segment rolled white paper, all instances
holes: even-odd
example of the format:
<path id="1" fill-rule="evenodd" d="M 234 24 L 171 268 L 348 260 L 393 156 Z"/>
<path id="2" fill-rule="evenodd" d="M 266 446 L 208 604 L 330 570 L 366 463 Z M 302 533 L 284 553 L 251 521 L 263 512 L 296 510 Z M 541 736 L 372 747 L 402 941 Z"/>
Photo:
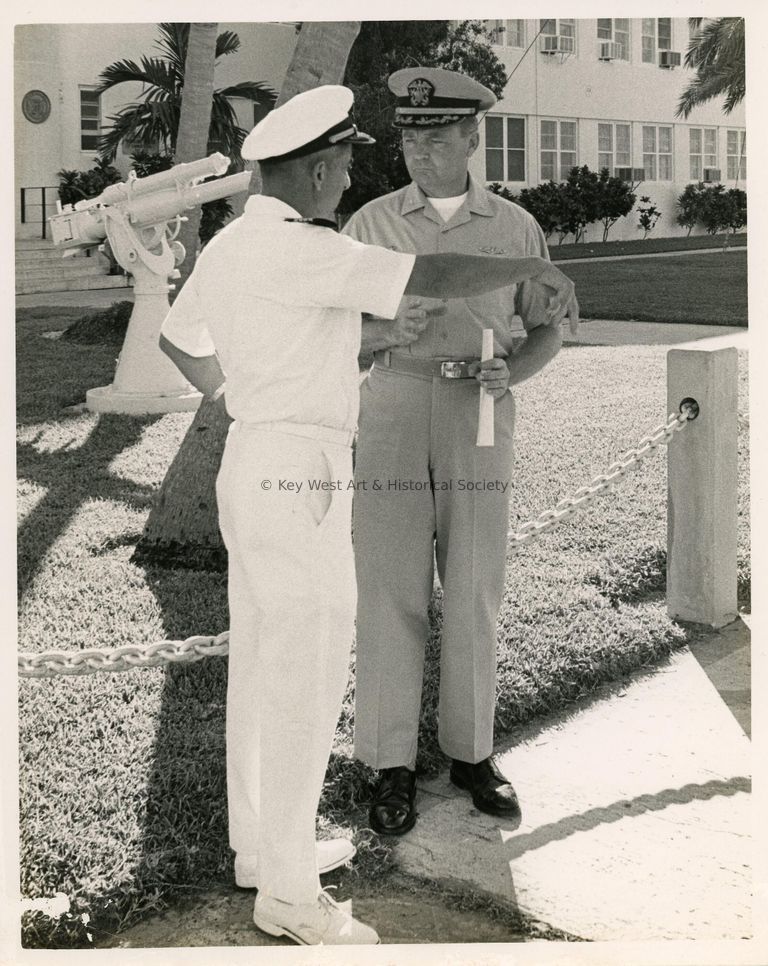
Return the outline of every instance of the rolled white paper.
<path id="1" fill-rule="evenodd" d="M 494 446 L 494 398 L 481 388 L 479 403 L 479 409 L 478 428 L 476 446 Z M 493 358 L 493 329 L 483 329 L 481 361 L 486 361 Z"/>

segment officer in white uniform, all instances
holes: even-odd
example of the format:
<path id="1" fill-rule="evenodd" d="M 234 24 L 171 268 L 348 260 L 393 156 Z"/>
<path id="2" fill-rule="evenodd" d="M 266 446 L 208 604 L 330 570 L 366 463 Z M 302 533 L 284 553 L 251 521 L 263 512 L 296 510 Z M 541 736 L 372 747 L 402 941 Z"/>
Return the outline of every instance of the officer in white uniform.
<path id="1" fill-rule="evenodd" d="M 352 145 L 373 141 L 357 131 L 351 116 L 352 92 L 339 86 L 324 86 L 298 95 L 260 121 L 243 144 L 243 157 L 259 160 L 264 193 L 250 198 L 243 213 L 209 242 L 163 324 L 160 345 L 195 387 L 212 397 L 221 396 L 233 418 L 217 483 L 220 524 L 229 557 L 230 644 L 227 707 L 227 770 L 231 845 L 241 862 L 242 876 L 258 887 L 253 920 L 262 930 L 306 944 L 376 943 L 376 932 L 351 917 L 320 889 L 314 819 L 347 678 L 356 602 L 351 536 L 352 473 L 350 448 L 358 416 L 358 365 L 362 311 L 393 319 L 403 294 L 454 297 L 467 288 L 484 291 L 536 276 L 553 288 L 551 318 L 561 318 L 573 296 L 573 284 L 540 258 L 512 259 L 430 256 L 423 258 L 362 244 L 334 233 L 333 213 L 348 182 Z M 318 856 L 325 867 L 344 857 L 348 843 L 340 842 Z"/>

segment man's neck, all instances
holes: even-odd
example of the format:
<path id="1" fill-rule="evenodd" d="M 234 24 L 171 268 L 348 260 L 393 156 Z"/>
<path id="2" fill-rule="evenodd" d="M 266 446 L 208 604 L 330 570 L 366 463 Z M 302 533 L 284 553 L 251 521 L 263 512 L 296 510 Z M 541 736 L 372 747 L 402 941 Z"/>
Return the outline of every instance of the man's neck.
<path id="1" fill-rule="evenodd" d="M 469 186 L 469 176 L 467 172 L 460 178 L 458 178 L 453 181 L 444 183 L 438 186 L 432 185 L 427 189 L 420 185 L 419 186 L 426 197 L 443 198 L 449 198 L 461 196 L 468 192 Z"/>
<path id="2" fill-rule="evenodd" d="M 334 213 L 329 213 L 315 204 L 311 196 L 304 192 L 293 190 L 290 186 L 278 185 L 263 185 L 261 193 L 265 196 L 276 198 L 292 208 L 304 218 L 310 219 L 319 218 L 334 220 Z"/>

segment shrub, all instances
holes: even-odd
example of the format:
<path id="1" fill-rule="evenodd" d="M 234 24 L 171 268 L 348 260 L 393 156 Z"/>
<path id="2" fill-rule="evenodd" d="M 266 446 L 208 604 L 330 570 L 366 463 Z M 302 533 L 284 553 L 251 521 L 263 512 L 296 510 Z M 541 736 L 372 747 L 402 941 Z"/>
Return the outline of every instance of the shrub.
<path id="1" fill-rule="evenodd" d="M 126 300 L 111 303 L 108 308 L 84 315 L 71 324 L 62 334 L 61 338 L 67 341 L 86 344 L 122 344 L 133 308 L 133 302 Z"/>
<path id="2" fill-rule="evenodd" d="M 690 235 L 691 231 L 698 223 L 700 219 L 703 200 L 702 196 L 706 189 L 702 182 L 688 184 L 677 200 L 677 212 L 676 221 L 682 227 L 687 228 L 687 234 Z"/>
<path id="3" fill-rule="evenodd" d="M 97 158 L 92 169 L 84 171 L 69 169 L 61 169 L 57 174 L 59 181 L 59 197 L 62 204 L 74 204 L 79 201 L 96 197 L 109 185 L 122 181 L 122 176 L 118 169 L 107 162 Z"/>
<path id="4" fill-rule="evenodd" d="M 638 228 L 644 231 L 643 239 L 645 239 L 661 217 L 661 212 L 651 201 L 650 196 L 641 196 L 641 204 L 637 209 L 639 215 Z"/>

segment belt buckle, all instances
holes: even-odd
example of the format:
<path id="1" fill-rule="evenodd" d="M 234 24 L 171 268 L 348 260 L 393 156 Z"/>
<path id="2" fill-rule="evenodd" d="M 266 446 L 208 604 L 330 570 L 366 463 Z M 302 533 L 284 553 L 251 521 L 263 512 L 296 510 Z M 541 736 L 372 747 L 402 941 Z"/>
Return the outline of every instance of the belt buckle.
<path id="1" fill-rule="evenodd" d="M 462 361 L 446 361 L 441 363 L 440 371 L 441 377 L 451 379 L 467 378 L 467 363 Z"/>

